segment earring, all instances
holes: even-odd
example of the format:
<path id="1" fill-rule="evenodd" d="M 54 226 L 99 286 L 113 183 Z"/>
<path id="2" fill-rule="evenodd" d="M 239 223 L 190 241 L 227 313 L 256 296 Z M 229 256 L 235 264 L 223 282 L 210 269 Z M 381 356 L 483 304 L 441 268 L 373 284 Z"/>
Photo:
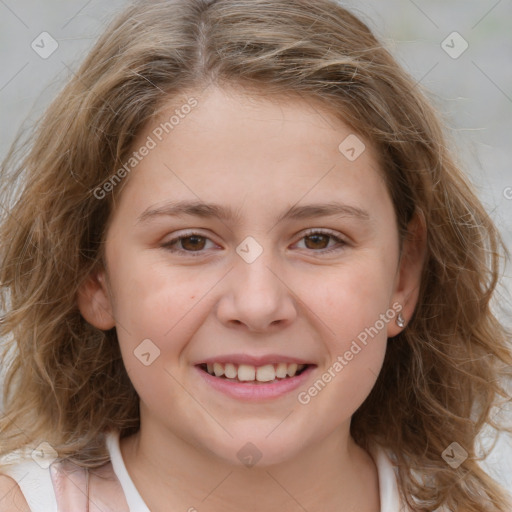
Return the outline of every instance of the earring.
<path id="1" fill-rule="evenodd" d="M 404 318 L 402 314 L 402 312 L 399 312 L 396 320 L 396 324 L 401 328 L 405 327 L 406 323 Z"/>

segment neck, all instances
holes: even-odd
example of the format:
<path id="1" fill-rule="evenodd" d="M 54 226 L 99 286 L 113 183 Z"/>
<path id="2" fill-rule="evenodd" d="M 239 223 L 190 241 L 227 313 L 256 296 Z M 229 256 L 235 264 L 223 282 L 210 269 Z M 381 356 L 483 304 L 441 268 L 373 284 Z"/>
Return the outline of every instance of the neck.
<path id="1" fill-rule="evenodd" d="M 310 512 L 346 512 L 355 510 L 367 512 L 378 512 L 380 508 L 377 471 L 372 458 L 354 442 L 347 429 L 338 429 L 320 442 L 311 445 L 286 461 L 277 464 L 248 467 L 231 463 L 211 453 L 193 446 L 158 426 L 142 424 L 138 433 L 121 441 L 121 450 L 126 467 L 137 489 L 152 512 L 179 510 L 191 512 L 206 510 L 210 512 L 233 512 L 241 510 L 248 512 L 270 511 L 289 512 L 303 510 Z"/>

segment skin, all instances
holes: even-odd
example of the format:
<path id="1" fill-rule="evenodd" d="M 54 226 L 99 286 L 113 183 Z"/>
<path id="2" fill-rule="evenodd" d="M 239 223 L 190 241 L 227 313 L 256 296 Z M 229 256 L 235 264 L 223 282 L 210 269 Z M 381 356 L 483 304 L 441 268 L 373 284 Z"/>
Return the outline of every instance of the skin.
<path id="1" fill-rule="evenodd" d="M 349 511 L 376 512 L 380 511 L 377 471 L 371 456 L 355 444 L 349 432 L 351 417 L 369 394 L 381 368 L 387 344 L 401 330 L 392 319 L 306 406 L 297 402 L 298 391 L 305 390 L 344 354 L 358 334 L 374 324 L 396 301 L 402 305 L 405 319 L 410 319 L 416 303 L 422 263 L 421 231 L 417 222 L 410 225 L 415 241 L 405 241 L 400 258 L 399 241 L 393 205 L 379 170 L 377 154 L 367 139 L 365 151 L 353 162 L 345 157 L 337 147 L 353 130 L 310 101 L 268 98 L 243 91 L 211 87 L 197 97 L 199 105 L 138 164 L 125 183 L 108 227 L 105 250 L 106 267 L 91 276 L 80 292 L 79 307 L 85 319 L 100 329 L 116 328 L 125 366 L 140 398 L 141 431 L 121 442 L 121 451 L 132 480 L 152 511 L 176 510 L 223 511 Z M 223 395 L 203 382 L 193 364 L 207 358 L 232 353 L 281 354 L 303 358 L 317 365 L 304 387 L 277 398 L 252 403 Z M 231 207 L 240 215 L 237 221 L 191 216 L 160 216 L 138 223 L 139 215 L 170 200 L 199 200 Z M 293 206 L 333 201 L 365 210 L 368 219 L 342 215 L 275 221 Z M 254 238 L 264 251 L 254 262 L 246 263 L 235 250 L 248 235 Z M 161 354 L 147 367 L 132 353 L 142 340 L 150 338 Z M 248 469 L 236 455 L 249 440 L 263 455 L 256 465 Z M 180 253 L 161 246 L 191 229 L 207 239 L 193 246 L 189 238 L 173 245 Z M 328 237 L 318 240 L 304 232 L 310 228 L 332 231 L 344 244 Z M 133 150 L 143 145 L 160 120 L 154 121 L 139 134 Z M 162 119 L 169 118 L 177 104 L 173 101 Z M 200 256 L 191 254 L 199 246 Z"/>

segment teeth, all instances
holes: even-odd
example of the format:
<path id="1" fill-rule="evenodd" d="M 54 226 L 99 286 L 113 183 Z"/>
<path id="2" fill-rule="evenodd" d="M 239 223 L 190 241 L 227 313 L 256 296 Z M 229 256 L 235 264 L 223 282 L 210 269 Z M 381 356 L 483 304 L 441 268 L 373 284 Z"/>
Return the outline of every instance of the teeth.
<path id="1" fill-rule="evenodd" d="M 238 379 L 241 381 L 253 381 L 255 378 L 256 370 L 254 366 L 241 364 L 238 368 Z"/>
<path id="2" fill-rule="evenodd" d="M 257 368 L 256 373 L 256 380 L 260 381 L 261 382 L 267 382 L 272 381 L 275 379 L 276 373 L 273 365 L 269 364 Z"/>
<path id="3" fill-rule="evenodd" d="M 292 363 L 288 364 L 286 363 L 268 364 L 258 367 L 245 364 L 236 365 L 232 363 L 228 363 L 224 364 L 216 362 L 212 364 L 210 363 L 206 364 L 208 373 L 217 377 L 225 377 L 229 379 L 237 379 L 243 382 L 253 381 L 264 382 L 269 382 L 273 381 L 277 378 L 282 379 L 295 376 L 297 372 L 303 369 L 307 365 Z"/>
<path id="4" fill-rule="evenodd" d="M 213 365 L 213 369 L 215 376 L 219 377 L 223 375 L 224 375 L 224 366 L 218 363 L 214 363 Z"/>
<path id="5" fill-rule="evenodd" d="M 224 372 L 225 372 L 225 377 L 233 379 L 237 377 L 237 370 L 234 364 L 228 363 L 225 366 Z"/>
<path id="6" fill-rule="evenodd" d="M 277 365 L 276 372 L 276 377 L 281 378 L 285 378 L 287 375 L 287 364 L 285 363 L 280 363 Z"/>
<path id="7" fill-rule="evenodd" d="M 297 371 L 298 365 L 294 363 L 288 365 L 287 374 L 291 377 L 295 375 Z"/>

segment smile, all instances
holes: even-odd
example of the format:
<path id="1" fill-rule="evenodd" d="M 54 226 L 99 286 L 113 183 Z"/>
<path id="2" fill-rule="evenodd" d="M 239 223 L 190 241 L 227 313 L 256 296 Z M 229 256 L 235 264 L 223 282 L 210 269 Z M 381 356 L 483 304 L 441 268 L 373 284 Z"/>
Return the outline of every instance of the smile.
<path id="1" fill-rule="evenodd" d="M 200 379 L 210 389 L 232 399 L 236 399 L 246 402 L 257 402 L 275 399 L 290 394 L 300 386 L 304 386 L 317 366 L 300 360 L 283 362 L 283 358 L 269 356 L 258 358 L 243 355 L 220 358 L 193 365 Z"/>
<path id="2" fill-rule="evenodd" d="M 238 382 L 267 383 L 291 378 L 302 373 L 308 365 L 304 364 L 290 363 L 283 362 L 272 364 L 267 364 L 260 366 L 255 366 L 248 364 L 222 363 L 217 362 L 213 363 L 205 363 L 198 366 L 210 375 L 230 381 Z"/>

